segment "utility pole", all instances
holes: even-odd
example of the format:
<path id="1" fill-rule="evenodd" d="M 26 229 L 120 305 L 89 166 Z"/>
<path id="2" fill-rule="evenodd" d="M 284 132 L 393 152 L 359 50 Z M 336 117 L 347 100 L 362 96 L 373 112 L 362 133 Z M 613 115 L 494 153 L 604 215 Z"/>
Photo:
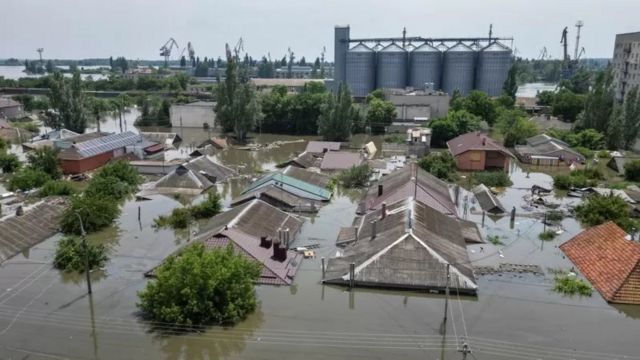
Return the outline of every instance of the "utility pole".
<path id="1" fill-rule="evenodd" d="M 88 248 L 86 240 L 86 233 L 84 229 L 82 219 L 79 213 L 77 211 L 76 214 L 79 220 L 80 224 L 83 252 L 84 252 L 85 268 L 86 277 L 88 292 L 88 294 L 92 294 L 92 290 L 90 274 L 90 269 L 88 253 Z"/>
<path id="2" fill-rule="evenodd" d="M 445 296 L 446 294 L 445 300 L 444 317 L 444 321 L 446 324 L 447 319 L 448 307 L 449 295 L 450 289 L 449 291 L 450 275 L 450 265 L 451 264 L 447 263 L 446 268 L 446 278 Z"/>

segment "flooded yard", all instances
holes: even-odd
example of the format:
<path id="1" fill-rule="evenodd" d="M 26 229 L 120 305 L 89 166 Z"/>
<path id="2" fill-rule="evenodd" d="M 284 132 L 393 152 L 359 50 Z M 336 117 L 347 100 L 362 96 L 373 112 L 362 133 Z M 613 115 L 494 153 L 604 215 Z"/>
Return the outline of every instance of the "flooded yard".
<path id="1" fill-rule="evenodd" d="M 159 230 L 152 227 L 153 218 L 181 205 L 175 198 L 158 195 L 147 201 L 127 201 L 114 227 L 90 236 L 90 241 L 108 243 L 112 258 L 104 269 L 92 273 L 94 295 L 88 296 L 83 276 L 60 273 L 51 266 L 57 235 L 4 263 L 0 268 L 0 352 L 6 358 L 51 359 L 129 359 L 151 358 L 174 359 L 327 359 L 461 359 L 459 349 L 462 342 L 468 343 L 476 359 L 639 359 L 637 342 L 640 331 L 640 306 L 609 306 L 596 291 L 591 298 L 565 297 L 552 291 L 553 281 L 552 269 L 570 269 L 572 265 L 557 247 L 582 230 L 580 225 L 571 217 L 562 220 L 563 233 L 550 242 L 537 239 L 544 226 L 538 216 L 544 209 L 523 209 L 524 199 L 533 184 L 551 188 L 551 177 L 539 172 L 526 172 L 515 166 L 509 169 L 513 185 L 498 197 L 506 209 L 516 208 L 516 220 L 511 224 L 509 216 L 483 218 L 475 203 L 469 203 L 466 218 L 479 224 L 483 235 L 499 235 L 504 245 L 481 244 L 468 247 L 473 266 L 495 266 L 501 263 L 539 265 L 544 275 L 521 272 L 505 272 L 478 276 L 479 297 L 451 297 L 444 323 L 445 296 L 424 293 L 359 289 L 349 291 L 340 287 L 321 285 L 321 257 L 332 257 L 336 251 L 334 243 L 340 227 L 351 225 L 361 192 L 337 190 L 332 201 L 306 220 L 294 246 L 318 243 L 316 258 L 303 261 L 292 287 L 259 286 L 257 290 L 260 303 L 256 312 L 233 328 L 213 327 L 202 333 L 181 334 L 179 325 L 145 322 L 136 309 L 137 293 L 148 282 L 142 275 L 196 234 L 197 226 L 188 231 Z M 301 142 L 261 151 L 228 150 L 213 154 L 219 162 L 240 168 L 244 174 L 271 170 L 279 163 L 302 151 L 307 143 Z M 186 140 L 173 156 L 182 157 L 212 134 L 199 129 L 172 129 Z M 227 204 L 243 190 L 249 179 L 239 179 L 217 186 Z M 254 142 L 266 144 L 279 140 L 312 139 L 308 137 L 264 135 L 254 135 Z M 549 200 L 562 205 L 573 205 L 579 200 L 548 195 Z M 367 137 L 354 138 L 354 148 L 362 145 Z M 459 202 L 459 211 L 463 213 L 464 201 Z M 140 206 L 141 219 L 136 218 Z"/>

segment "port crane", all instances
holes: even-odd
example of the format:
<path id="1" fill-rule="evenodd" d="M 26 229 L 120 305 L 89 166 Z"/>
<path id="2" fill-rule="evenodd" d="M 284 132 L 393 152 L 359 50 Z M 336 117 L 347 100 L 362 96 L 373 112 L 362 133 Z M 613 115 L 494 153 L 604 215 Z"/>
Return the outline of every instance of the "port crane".
<path id="1" fill-rule="evenodd" d="M 164 57 L 165 68 L 166 67 L 168 66 L 168 62 L 173 48 L 179 49 L 179 45 L 178 44 L 175 40 L 174 38 L 170 37 L 168 41 L 160 48 L 160 55 Z"/>

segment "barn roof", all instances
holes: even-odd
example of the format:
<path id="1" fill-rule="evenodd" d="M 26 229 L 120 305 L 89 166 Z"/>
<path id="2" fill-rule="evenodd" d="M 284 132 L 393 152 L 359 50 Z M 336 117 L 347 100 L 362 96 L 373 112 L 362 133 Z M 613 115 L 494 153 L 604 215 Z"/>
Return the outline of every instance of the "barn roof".
<path id="1" fill-rule="evenodd" d="M 129 131 L 121 133 L 113 134 L 74 144 L 68 148 L 59 153 L 59 158 L 65 160 L 78 160 L 91 157 L 143 142 L 141 135 Z"/>

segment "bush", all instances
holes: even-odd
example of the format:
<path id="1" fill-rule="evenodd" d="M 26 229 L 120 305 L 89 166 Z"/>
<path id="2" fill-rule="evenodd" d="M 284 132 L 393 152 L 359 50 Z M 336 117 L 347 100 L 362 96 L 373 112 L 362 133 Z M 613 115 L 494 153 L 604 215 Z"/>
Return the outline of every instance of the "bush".
<path id="1" fill-rule="evenodd" d="M 588 227 L 599 225 L 608 221 L 612 221 L 629 233 L 634 228 L 636 224 L 630 217 L 628 204 L 620 197 L 613 195 L 605 196 L 597 194 L 593 194 L 587 198 L 587 200 L 579 205 L 575 209 L 577 219 L 583 224 Z"/>
<path id="2" fill-rule="evenodd" d="M 189 209 L 191 216 L 196 219 L 203 219 L 212 217 L 220 213 L 222 208 L 220 196 L 218 193 L 210 192 L 207 197 L 207 199 L 200 203 L 196 205 L 191 206 Z"/>
<path id="3" fill-rule="evenodd" d="M 556 237 L 556 233 L 550 230 L 546 230 L 546 231 L 540 233 L 538 237 L 539 237 L 540 240 L 548 241 L 552 240 Z"/>
<path id="4" fill-rule="evenodd" d="M 38 194 L 42 197 L 53 196 L 66 196 L 73 195 L 76 191 L 75 189 L 69 181 L 59 180 L 49 180 L 43 185 Z"/>
<path id="5" fill-rule="evenodd" d="M 505 244 L 501 241 L 500 236 L 496 235 L 491 235 L 487 237 L 487 240 L 492 244 L 497 246 L 499 245 L 503 245 Z"/>
<path id="6" fill-rule="evenodd" d="M 640 181 L 640 159 L 638 160 L 633 160 L 625 163 L 624 166 L 624 176 L 626 180 L 633 181 Z"/>
<path id="7" fill-rule="evenodd" d="M 55 252 L 54 266 L 58 269 L 70 272 L 81 272 L 85 270 L 85 251 L 80 238 L 72 236 L 62 238 L 58 243 Z M 90 269 L 102 268 L 108 260 L 107 251 L 106 247 L 102 244 L 95 244 L 87 243 L 87 255 Z"/>
<path id="8" fill-rule="evenodd" d="M 592 294 L 592 289 L 589 284 L 582 280 L 565 274 L 566 275 L 559 275 L 554 278 L 555 284 L 554 291 L 567 295 L 591 296 Z"/>
<path id="9" fill-rule="evenodd" d="M 148 283 L 145 289 L 138 293 L 139 299 L 138 307 L 154 321 L 191 326 L 199 326 L 215 324 L 227 325 L 236 323 L 255 310 L 257 303 L 254 285 L 260 275 L 261 268 L 259 264 L 235 252 L 231 246 L 224 249 L 206 250 L 202 242 L 188 247 L 176 256 L 172 256 L 156 270 L 157 279 Z"/>
<path id="10" fill-rule="evenodd" d="M 62 175 L 59 165 L 57 156 L 58 152 L 56 149 L 49 147 L 42 147 L 44 148 L 39 148 L 27 154 L 27 159 L 30 168 L 41 171 L 48 174 L 48 178 L 54 179 L 59 179 Z"/>
<path id="11" fill-rule="evenodd" d="M 128 163 L 124 161 L 119 160 L 108 164 L 104 166 L 95 174 L 94 178 L 99 177 L 113 177 L 127 184 L 132 187 L 136 187 L 142 182 L 142 178 L 140 176 L 138 172 L 133 166 Z"/>
<path id="12" fill-rule="evenodd" d="M 358 166 L 354 166 L 349 169 L 342 172 L 339 176 L 339 180 L 342 185 L 348 188 L 355 188 L 362 187 L 366 186 L 369 180 L 371 172 L 370 166 L 366 163 Z"/>
<path id="13" fill-rule="evenodd" d="M 16 155 L 5 151 L 6 152 L 0 152 L 0 168 L 3 173 L 7 174 L 12 173 L 18 169 L 21 165 L 20 161 Z"/>
<path id="14" fill-rule="evenodd" d="M 512 183 L 507 173 L 503 171 L 484 171 L 482 172 L 476 172 L 471 174 L 471 182 L 474 184 L 483 184 L 489 187 L 509 187 Z"/>
<path id="15" fill-rule="evenodd" d="M 120 212 L 118 203 L 107 197 L 97 197 L 77 195 L 71 198 L 70 203 L 64 211 L 60 221 L 60 226 L 63 233 L 81 235 L 80 224 L 77 213 L 81 217 L 85 231 L 89 233 L 100 230 L 112 224 L 115 219 L 119 216 Z"/>
<path id="16" fill-rule="evenodd" d="M 579 146 L 577 147 L 575 147 L 574 150 L 580 154 L 586 158 L 584 159 L 589 159 L 593 157 L 593 151 L 585 147 Z"/>
<path id="17" fill-rule="evenodd" d="M 9 189 L 13 191 L 18 190 L 25 191 L 41 187 L 45 183 L 50 179 L 49 175 L 42 171 L 27 167 L 28 168 L 22 168 L 16 172 L 10 177 L 8 185 Z"/>
<path id="18" fill-rule="evenodd" d="M 448 152 L 435 152 L 427 155 L 419 160 L 418 165 L 424 170 L 441 179 L 448 181 L 455 181 L 457 178 L 455 158 Z"/>
<path id="19" fill-rule="evenodd" d="M 176 208 L 172 210 L 170 215 L 166 216 L 162 215 L 154 219 L 155 226 L 162 228 L 165 227 L 169 227 L 175 229 L 183 229 L 187 227 L 191 218 L 190 212 L 188 208 Z"/>
<path id="20" fill-rule="evenodd" d="M 85 196 L 110 198 L 116 201 L 126 198 L 131 193 L 131 188 L 127 183 L 123 182 L 112 176 L 102 176 L 98 177 L 95 177 L 90 181 L 88 186 L 85 191 Z"/>
<path id="21" fill-rule="evenodd" d="M 596 186 L 599 180 L 604 180 L 605 178 L 603 173 L 597 168 L 586 168 L 572 171 L 569 175 L 557 175 L 553 177 L 554 181 L 554 186 L 559 189 L 568 190 L 572 188 L 583 188 Z"/>
<path id="22" fill-rule="evenodd" d="M 220 196 L 216 193 L 209 193 L 207 199 L 198 204 L 187 207 L 173 209 L 170 215 L 166 216 L 161 215 L 154 220 L 155 226 L 162 228 L 163 227 L 170 227 L 174 229 L 183 229 L 187 227 L 192 219 L 203 219 L 212 217 L 220 213 L 222 208 Z"/>
<path id="23" fill-rule="evenodd" d="M 407 141 L 405 136 L 401 134 L 392 134 L 384 137 L 384 142 L 389 143 L 403 144 L 404 143 Z"/>

